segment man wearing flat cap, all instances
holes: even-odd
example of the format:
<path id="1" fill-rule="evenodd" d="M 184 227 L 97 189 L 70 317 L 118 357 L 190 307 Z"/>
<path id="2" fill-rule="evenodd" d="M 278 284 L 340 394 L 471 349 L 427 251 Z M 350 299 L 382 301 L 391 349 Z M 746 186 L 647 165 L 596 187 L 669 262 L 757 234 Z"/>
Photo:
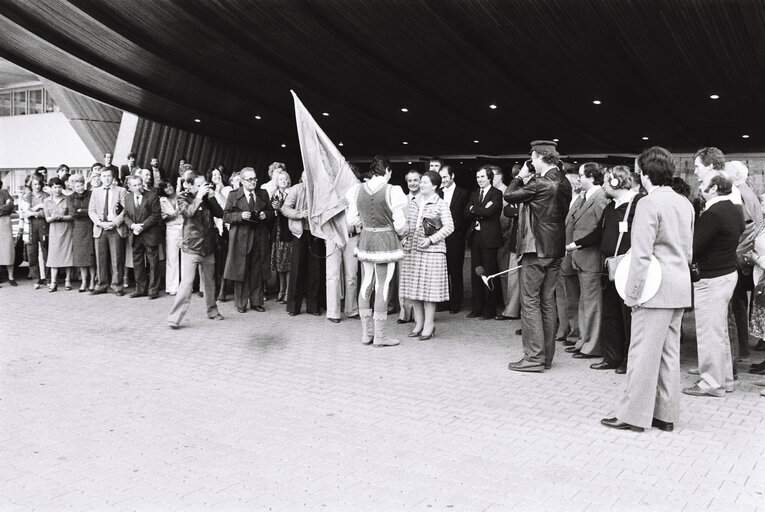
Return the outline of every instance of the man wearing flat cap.
<path id="1" fill-rule="evenodd" d="M 521 204 L 518 220 L 517 253 L 521 263 L 520 277 L 522 334 L 524 357 L 520 360 L 509 364 L 509 370 L 525 372 L 541 372 L 551 367 L 555 347 L 556 313 L 555 289 L 559 274 L 560 264 L 565 252 L 565 220 L 571 200 L 572 190 L 570 183 L 559 168 L 559 156 L 555 141 L 536 140 L 531 143 L 531 159 L 524 164 L 516 178 L 511 181 L 503 197 L 509 204 Z"/>

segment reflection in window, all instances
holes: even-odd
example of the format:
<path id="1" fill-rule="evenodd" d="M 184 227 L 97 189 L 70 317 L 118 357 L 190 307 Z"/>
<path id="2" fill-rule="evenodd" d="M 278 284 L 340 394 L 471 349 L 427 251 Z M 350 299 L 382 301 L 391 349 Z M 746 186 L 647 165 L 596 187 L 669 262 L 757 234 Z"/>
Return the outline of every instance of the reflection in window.
<path id="1" fill-rule="evenodd" d="M 0 93 L 0 116 L 11 116 L 11 92 L 5 93 Z"/>
<path id="2" fill-rule="evenodd" d="M 60 108 L 58 107 L 48 91 L 45 91 L 45 112 L 59 112 Z"/>
<path id="3" fill-rule="evenodd" d="M 43 89 L 33 89 L 28 91 L 29 109 L 29 114 L 38 114 L 44 112 L 43 107 Z"/>
<path id="4" fill-rule="evenodd" d="M 27 91 L 25 90 L 23 91 L 17 91 L 13 92 L 13 115 L 26 115 L 27 113 L 26 101 Z"/>

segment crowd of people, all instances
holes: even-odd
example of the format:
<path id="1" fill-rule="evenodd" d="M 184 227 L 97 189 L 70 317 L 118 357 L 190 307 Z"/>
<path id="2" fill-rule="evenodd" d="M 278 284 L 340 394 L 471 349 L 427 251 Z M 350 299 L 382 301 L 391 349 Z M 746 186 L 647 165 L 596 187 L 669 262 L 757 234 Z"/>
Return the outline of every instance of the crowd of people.
<path id="1" fill-rule="evenodd" d="M 238 313 L 263 312 L 269 298 L 293 316 L 306 312 L 338 323 L 345 317 L 360 320 L 362 344 L 393 347 L 401 342 L 386 331 L 387 314 L 398 312 L 397 324 L 414 323 L 407 337 L 427 341 L 436 335 L 437 310 L 457 315 L 463 309 L 463 269 L 466 249 L 471 253 L 469 319 L 498 320 L 520 319 L 524 358 L 508 364 L 511 371 L 541 373 L 552 368 L 557 342 L 576 359 L 597 359 L 589 368 L 627 374 L 627 389 L 614 417 L 601 421 L 608 427 L 637 430 L 653 427 L 671 431 L 678 414 L 680 336 L 683 313 L 694 307 L 698 356 L 698 383 L 681 391 L 692 396 L 722 397 L 734 390 L 740 358 L 762 349 L 765 326 L 765 237 L 762 208 L 747 179 L 749 169 L 740 161 L 727 161 L 717 148 L 704 148 L 694 156 L 700 196 L 692 202 L 688 185 L 675 175 L 673 155 L 661 147 L 649 148 L 636 159 L 635 166 L 563 163 L 554 141 L 533 141 L 528 162 L 513 167 L 507 178 L 500 166 L 483 165 L 476 171 L 474 191 L 456 185 L 453 167 L 433 157 L 424 173 L 412 168 L 405 176 L 406 190 L 391 184 L 392 164 L 383 156 L 375 157 L 367 173 L 351 166 L 359 182 L 346 191 L 345 240 L 327 240 L 311 229 L 305 171 L 294 186 L 284 164 L 275 161 L 268 167 L 268 181 L 260 185 L 255 168 L 246 167 L 229 175 L 221 164 L 202 174 L 184 161 L 169 173 L 152 157 L 149 168 L 137 167 L 135 153 L 118 170 L 108 153 L 83 176 L 62 165 L 50 180 L 44 167 L 29 176 L 18 202 L 0 185 L 0 265 L 6 266 L 10 285 L 17 286 L 14 272 L 19 245 L 34 287 L 56 292 L 62 275 L 65 291 L 79 281 L 79 292 L 124 294 L 134 284 L 130 298 L 158 299 L 161 289 L 174 298 L 167 319 L 170 328 L 179 328 L 195 291 L 205 299 L 208 319 L 223 320 L 217 306 L 231 295 Z M 626 259 L 630 263 L 622 290 L 615 275 Z M 22 224 L 14 241 L 10 218 L 17 209 Z M 765 374 L 765 362 L 751 366 L 750 373 Z"/>

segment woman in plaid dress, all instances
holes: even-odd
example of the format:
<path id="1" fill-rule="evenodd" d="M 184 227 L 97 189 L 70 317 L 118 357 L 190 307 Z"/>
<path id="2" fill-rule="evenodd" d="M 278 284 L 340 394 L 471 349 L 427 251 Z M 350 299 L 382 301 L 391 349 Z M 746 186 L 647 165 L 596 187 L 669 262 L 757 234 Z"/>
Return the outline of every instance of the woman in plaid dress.
<path id="1" fill-rule="evenodd" d="M 440 187 L 441 179 L 437 172 L 428 171 L 422 177 L 420 183 L 420 194 L 416 201 L 410 201 L 407 213 L 408 232 L 404 242 L 405 255 L 401 268 L 401 296 L 412 300 L 415 320 L 415 327 L 408 337 L 417 337 L 421 340 L 431 339 L 434 333 L 434 320 L 436 303 L 449 301 L 445 238 L 455 230 L 449 207 L 445 201 L 436 194 L 436 190 Z M 425 231 L 428 225 L 441 227 L 427 237 Z"/>

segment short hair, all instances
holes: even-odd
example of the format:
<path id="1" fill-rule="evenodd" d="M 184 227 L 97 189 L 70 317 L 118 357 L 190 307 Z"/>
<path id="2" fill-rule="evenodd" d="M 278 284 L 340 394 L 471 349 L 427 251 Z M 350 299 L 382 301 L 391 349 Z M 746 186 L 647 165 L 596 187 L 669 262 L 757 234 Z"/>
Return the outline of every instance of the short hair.
<path id="1" fill-rule="evenodd" d="M 604 181 L 604 172 L 602 167 L 600 164 L 593 162 L 588 162 L 582 165 L 582 171 L 585 176 L 592 179 L 594 185 L 602 185 Z"/>
<path id="2" fill-rule="evenodd" d="M 129 185 L 131 181 L 139 181 L 143 186 L 143 180 L 141 176 L 137 174 L 133 173 L 135 174 L 131 174 L 127 179 L 125 183 Z"/>
<path id="3" fill-rule="evenodd" d="M 240 172 L 240 176 L 244 174 L 246 172 L 253 172 L 256 176 L 257 179 L 257 174 L 254 168 L 252 167 L 243 167 Z"/>
<path id="4" fill-rule="evenodd" d="M 412 168 L 406 173 L 405 178 L 408 178 L 409 175 L 414 174 L 421 178 L 424 174 L 419 171 L 416 169 Z"/>
<path id="5" fill-rule="evenodd" d="M 370 174 L 373 176 L 384 176 L 388 170 L 391 166 L 390 162 L 386 156 L 380 155 L 376 155 L 373 160 L 372 164 L 370 166 Z"/>
<path id="6" fill-rule="evenodd" d="M 193 185 L 193 184 L 195 180 L 199 175 L 192 170 L 190 170 L 188 175 L 183 179 L 183 182 L 188 185 Z M 186 172 L 188 171 L 183 171 Z"/>
<path id="7" fill-rule="evenodd" d="M 671 153 L 663 147 L 653 146 L 639 155 L 637 159 L 637 166 L 640 172 L 648 178 L 654 186 L 663 186 L 671 184 L 675 168 Z"/>
<path id="8" fill-rule="evenodd" d="M 280 169 L 286 171 L 286 166 L 284 163 L 278 162 L 274 161 L 276 162 L 271 163 L 268 168 L 268 173 L 269 177 L 273 177 L 274 173 L 276 169 Z"/>
<path id="9" fill-rule="evenodd" d="M 238 171 L 236 171 L 232 173 L 229 178 L 229 183 L 232 183 L 235 178 L 239 179 L 240 183 L 239 184 L 240 188 L 241 186 L 240 172 Z"/>
<path id="10" fill-rule="evenodd" d="M 85 177 L 80 174 L 71 174 L 69 178 L 70 183 L 78 182 L 85 183 Z"/>
<path id="11" fill-rule="evenodd" d="M 47 168 L 44 166 L 39 166 L 35 169 L 35 173 L 41 172 L 42 171 L 46 173 L 47 173 Z"/>
<path id="12" fill-rule="evenodd" d="M 61 169 L 65 169 L 68 174 L 70 170 L 70 169 L 68 165 L 64 164 L 60 164 L 57 169 L 57 172 L 63 170 Z"/>
<path id="13" fill-rule="evenodd" d="M 677 193 L 687 198 L 690 198 L 691 189 L 688 183 L 680 177 L 673 177 L 672 179 L 671 188 Z"/>
<path id="14" fill-rule="evenodd" d="M 433 186 L 437 189 L 441 186 L 442 180 L 438 172 L 432 171 L 426 171 L 421 177 L 427 177 L 430 181 Z"/>
<path id="15" fill-rule="evenodd" d="M 439 172 L 445 170 L 448 172 L 451 177 L 454 177 L 454 172 L 451 165 L 449 164 L 444 164 L 446 165 L 442 165 L 439 171 Z"/>
<path id="16" fill-rule="evenodd" d="M 610 170 L 608 174 L 610 175 L 609 184 L 613 189 L 624 189 L 628 190 L 632 188 L 633 185 L 632 172 L 630 168 L 624 165 L 617 165 Z M 615 185 L 613 180 L 617 180 Z"/>
<path id="17" fill-rule="evenodd" d="M 709 192 L 712 186 L 717 186 L 717 195 L 723 196 L 731 194 L 733 185 L 733 181 L 726 176 L 720 173 L 718 173 L 711 178 L 709 182 L 709 186 L 706 191 Z"/>
<path id="18" fill-rule="evenodd" d="M 101 167 L 101 168 L 105 167 L 104 163 L 96 162 L 91 165 L 91 170 L 95 167 Z"/>
<path id="19" fill-rule="evenodd" d="M 535 148 L 531 151 L 537 153 L 544 163 L 552 165 L 558 165 L 560 161 L 560 155 L 554 147 L 550 146 L 540 146 Z"/>
<path id="20" fill-rule="evenodd" d="M 277 180 L 279 175 L 283 175 L 286 176 L 287 182 L 287 187 L 290 187 L 292 184 L 290 175 L 284 169 L 280 169 L 280 170 L 274 172 L 273 178 L 275 182 Z"/>
<path id="21" fill-rule="evenodd" d="M 64 185 L 63 180 L 62 180 L 56 176 L 56 177 L 51 178 L 48 183 L 48 186 L 51 187 L 58 185 L 63 187 Z"/>
<path id="22" fill-rule="evenodd" d="M 105 165 L 100 171 L 101 174 L 103 175 L 104 172 L 108 172 L 109 174 L 113 176 L 113 171 L 111 167 L 106 167 Z"/>
<path id="23" fill-rule="evenodd" d="M 487 178 L 491 175 L 491 170 L 489 165 L 483 165 L 478 168 L 475 174 L 476 174 L 477 177 L 478 172 L 485 171 Z"/>
<path id="24" fill-rule="evenodd" d="M 136 153 L 134 152 L 129 152 L 126 158 L 128 159 L 133 158 L 135 159 L 136 157 Z"/>
<path id="25" fill-rule="evenodd" d="M 440 167 L 444 167 L 444 160 L 438 157 L 433 157 L 429 159 L 429 163 L 433 162 L 437 162 L 442 166 Z"/>
<path id="26" fill-rule="evenodd" d="M 735 160 L 724 163 L 724 172 L 729 175 L 734 182 L 740 182 L 745 181 L 748 177 L 749 173 L 749 169 L 744 163 L 740 161 Z"/>
<path id="27" fill-rule="evenodd" d="M 104 156 L 108 155 L 113 156 L 113 152 L 108 151 L 104 153 Z"/>
<path id="28" fill-rule="evenodd" d="M 491 171 L 492 175 L 492 179 L 494 175 L 499 175 L 500 177 L 500 181 L 504 183 L 504 173 L 500 167 L 496 165 L 491 165 L 487 168 Z"/>
<path id="29" fill-rule="evenodd" d="M 514 178 L 519 174 L 522 167 L 521 164 L 516 163 L 512 166 L 511 173 L 512 177 Z M 577 170 L 577 174 L 578 176 L 578 172 Z"/>
<path id="30" fill-rule="evenodd" d="M 694 160 L 699 157 L 704 166 L 712 166 L 713 169 L 718 170 L 723 170 L 725 165 L 725 160 L 723 152 L 719 149 L 715 147 L 706 147 L 697 151 L 694 156 Z"/>
<path id="31" fill-rule="evenodd" d="M 181 167 L 181 171 L 183 172 L 190 171 L 194 171 L 193 166 L 189 163 L 184 163 Z"/>
<path id="32" fill-rule="evenodd" d="M 29 187 L 31 190 L 31 186 L 33 181 L 38 183 L 40 187 L 41 191 L 45 186 L 45 181 L 42 175 L 41 175 L 37 173 L 33 173 L 29 178 Z"/>

